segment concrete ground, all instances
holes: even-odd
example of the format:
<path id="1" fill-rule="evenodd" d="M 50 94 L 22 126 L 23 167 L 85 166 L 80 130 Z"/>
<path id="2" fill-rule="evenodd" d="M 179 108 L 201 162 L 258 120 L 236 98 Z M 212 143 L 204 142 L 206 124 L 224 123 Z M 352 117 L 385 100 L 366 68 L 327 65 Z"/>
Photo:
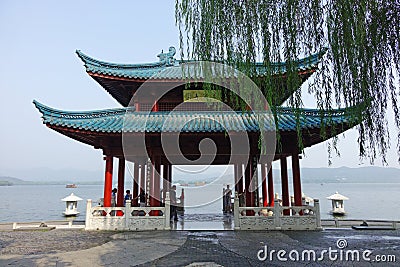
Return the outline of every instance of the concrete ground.
<path id="1" fill-rule="evenodd" d="M 333 229 L 316 232 L 298 231 L 159 231 L 133 232 L 115 232 L 54 229 L 49 231 L 0 231 L 0 266 L 158 266 L 307 266 L 399 266 L 400 258 L 400 230 L 363 231 L 346 229 Z M 376 262 L 381 259 L 386 262 Z"/>

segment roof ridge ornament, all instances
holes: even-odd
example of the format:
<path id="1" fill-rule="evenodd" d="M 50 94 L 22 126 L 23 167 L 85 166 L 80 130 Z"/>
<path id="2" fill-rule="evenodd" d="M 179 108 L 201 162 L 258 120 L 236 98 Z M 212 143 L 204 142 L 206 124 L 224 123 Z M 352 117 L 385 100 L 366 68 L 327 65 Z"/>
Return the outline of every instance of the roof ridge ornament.
<path id="1" fill-rule="evenodd" d="M 172 66 L 175 64 L 175 60 L 174 55 L 176 54 L 176 50 L 175 47 L 171 46 L 166 54 L 165 52 L 164 54 L 163 49 L 160 54 L 157 55 L 158 58 L 159 56 L 160 63 L 162 63 L 168 66 Z"/>

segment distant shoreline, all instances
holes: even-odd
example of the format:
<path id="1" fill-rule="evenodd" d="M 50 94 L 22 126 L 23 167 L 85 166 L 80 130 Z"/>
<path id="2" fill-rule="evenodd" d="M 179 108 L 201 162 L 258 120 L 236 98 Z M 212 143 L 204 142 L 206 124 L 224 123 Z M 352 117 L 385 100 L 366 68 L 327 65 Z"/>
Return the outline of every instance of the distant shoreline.
<path id="1" fill-rule="evenodd" d="M 32 182 L 28 181 L 25 183 L 12 184 L 12 183 L 8 185 L 6 184 L 1 184 L 2 181 L 0 181 L 0 186 L 27 186 L 31 185 L 35 186 L 48 185 L 60 185 L 64 187 L 68 183 L 50 182 Z M 79 186 L 90 185 L 103 185 L 103 182 L 89 182 L 87 183 L 75 183 L 79 188 Z"/>
<path id="2" fill-rule="evenodd" d="M 0 186 L 6 186 L 33 185 L 38 185 L 36 186 L 45 185 L 61 185 L 65 186 L 67 184 L 71 184 L 71 182 L 67 181 L 28 181 L 20 179 L 14 178 L 9 180 L 7 179 L 0 179 Z M 79 186 L 82 185 L 103 185 L 103 181 L 84 181 L 80 182 L 75 182 L 73 183 Z"/>
<path id="3" fill-rule="evenodd" d="M 346 167 L 332 168 L 309 168 L 307 167 L 301 168 L 301 178 L 302 184 L 353 183 L 400 183 L 400 169 L 395 168 L 373 167 L 368 167 L 350 168 Z M 13 185 L 57 185 L 59 184 L 64 185 L 72 183 L 79 185 L 102 185 L 104 182 L 103 178 L 104 174 L 100 171 L 96 172 L 92 172 L 83 170 L 59 170 L 49 169 L 38 171 L 28 169 L 23 171 L 3 170 L 3 175 L 0 175 L 0 185 L 7 182 Z M 185 185 L 190 185 L 203 182 L 208 184 L 212 183 L 233 184 L 233 180 L 234 174 L 230 172 L 222 173 L 213 170 L 203 173 L 197 173 L 194 175 L 178 171 L 174 172 L 173 183 Z M 280 169 L 273 169 L 274 182 L 279 185 L 280 179 Z M 288 169 L 289 180 L 292 180 L 292 171 Z M 127 178 L 127 183 L 131 180 Z"/>

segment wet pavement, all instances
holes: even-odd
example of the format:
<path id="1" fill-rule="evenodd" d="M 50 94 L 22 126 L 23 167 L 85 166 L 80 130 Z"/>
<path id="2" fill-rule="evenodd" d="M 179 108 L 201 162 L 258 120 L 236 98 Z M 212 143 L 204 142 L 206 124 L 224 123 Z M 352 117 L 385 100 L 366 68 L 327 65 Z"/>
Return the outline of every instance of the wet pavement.
<path id="1" fill-rule="evenodd" d="M 315 232 L 309 231 L 156 231 L 134 232 L 87 232 L 80 230 L 56 230 L 41 233 L 37 232 L 29 232 L 23 240 L 18 232 L 0 231 L 0 266 L 137 266 L 279 266 L 399 266 L 400 256 L 400 230 L 368 231 L 334 229 Z M 24 244 L 29 248 L 41 243 L 41 250 L 23 250 Z M 95 242 L 97 236 L 104 242 L 101 246 Z M 376 261 L 384 259 L 384 263 Z"/>
<path id="2" fill-rule="evenodd" d="M 234 230 L 234 221 L 233 214 L 185 214 L 185 216 L 179 216 L 179 221 L 174 221 L 171 225 L 171 230 L 230 230 Z"/>
<path id="3" fill-rule="evenodd" d="M 187 235 L 185 243 L 175 252 L 148 263 L 141 265 L 144 266 L 187 266 L 192 264 L 194 266 L 203 264 L 219 266 L 252 266 L 247 258 L 236 253 L 222 246 L 219 240 L 219 236 L 223 235 L 222 233 L 208 232 L 192 232 Z"/>

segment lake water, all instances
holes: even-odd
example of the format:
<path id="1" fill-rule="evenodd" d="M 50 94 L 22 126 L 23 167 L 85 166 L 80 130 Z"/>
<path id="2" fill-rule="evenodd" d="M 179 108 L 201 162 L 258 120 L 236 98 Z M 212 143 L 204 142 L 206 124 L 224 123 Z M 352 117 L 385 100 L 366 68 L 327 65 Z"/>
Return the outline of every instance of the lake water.
<path id="1" fill-rule="evenodd" d="M 79 188 L 69 189 L 62 185 L 16 185 L 12 186 L 0 186 L 0 222 L 15 222 L 53 220 L 63 220 L 62 212 L 65 210 L 65 204 L 60 200 L 72 193 L 84 199 L 85 201 L 80 201 L 78 205 L 78 209 L 81 213 L 79 219 L 83 221 L 85 217 L 86 199 L 98 200 L 103 194 L 103 185 L 78 185 Z M 345 218 L 352 219 L 377 219 L 400 220 L 400 200 L 399 196 L 400 188 L 400 183 L 348 183 L 314 184 L 304 183 L 302 186 L 303 192 L 308 196 L 320 199 L 321 213 L 323 219 L 333 218 L 329 213 L 331 203 L 325 198 L 336 191 L 350 198 L 345 204 L 345 208 L 348 214 Z M 186 214 L 222 214 L 222 204 L 221 197 L 223 184 L 208 184 L 210 185 L 195 187 L 189 187 L 185 188 L 185 196 Z M 275 184 L 275 189 L 280 195 L 280 184 Z M 177 188 L 177 196 L 181 195 L 181 187 Z"/>

